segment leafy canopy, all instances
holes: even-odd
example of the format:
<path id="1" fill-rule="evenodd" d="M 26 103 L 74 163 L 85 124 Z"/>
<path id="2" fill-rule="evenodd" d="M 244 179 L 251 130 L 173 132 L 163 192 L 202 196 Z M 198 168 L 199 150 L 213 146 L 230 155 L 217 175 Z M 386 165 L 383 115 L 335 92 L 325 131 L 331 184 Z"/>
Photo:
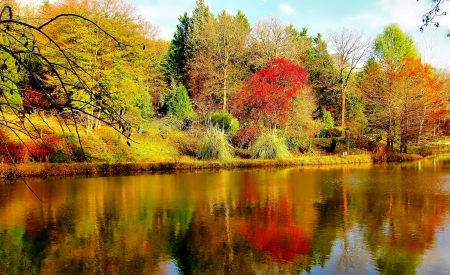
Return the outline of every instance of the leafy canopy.
<path id="1" fill-rule="evenodd" d="M 240 121 L 249 124 L 255 122 L 262 123 L 263 126 L 270 127 L 282 126 L 286 123 L 293 98 L 307 82 L 308 74 L 305 68 L 294 64 L 286 59 L 276 59 L 268 62 L 266 68 L 260 70 L 247 78 L 243 88 L 236 94 L 234 108 L 232 112 Z"/>

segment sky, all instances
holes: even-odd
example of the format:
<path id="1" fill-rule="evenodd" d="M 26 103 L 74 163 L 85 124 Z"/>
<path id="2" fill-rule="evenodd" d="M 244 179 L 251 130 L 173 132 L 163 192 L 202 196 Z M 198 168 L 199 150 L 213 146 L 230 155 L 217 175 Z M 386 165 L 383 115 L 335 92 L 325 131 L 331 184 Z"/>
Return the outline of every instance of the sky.
<path id="1" fill-rule="evenodd" d="M 292 25 L 299 30 L 307 27 L 309 36 L 315 36 L 320 32 L 326 41 L 330 31 L 345 27 L 353 28 L 363 31 L 368 38 L 374 38 L 383 32 L 384 27 L 392 23 L 398 23 L 401 29 L 413 37 L 421 53 L 423 61 L 439 68 L 450 68 L 450 37 L 446 37 L 447 32 L 450 31 L 450 1 L 445 2 L 442 6 L 442 11 L 446 11 L 449 15 L 439 17 L 440 28 L 433 26 L 425 27 L 423 34 L 419 31 L 423 14 L 431 9 L 431 0 L 298 0 L 205 0 L 211 11 L 216 15 L 224 10 L 233 14 L 240 10 L 246 15 L 251 24 L 260 19 L 276 16 L 283 22 Z M 186 12 L 190 15 L 195 6 L 195 0 L 127 0 L 135 6 L 140 14 L 153 24 L 160 27 L 160 37 L 169 40 L 173 37 L 179 17 Z"/>
<path id="2" fill-rule="evenodd" d="M 431 0 L 205 0 L 211 11 L 216 15 L 224 10 L 234 15 L 239 9 L 246 15 L 251 24 L 260 19 L 276 16 L 284 23 L 293 25 L 296 29 L 301 30 L 307 27 L 309 36 L 315 36 L 320 32 L 326 41 L 331 30 L 338 30 L 342 27 L 354 28 L 364 32 L 368 39 L 373 39 L 383 32 L 384 27 L 392 23 L 398 23 L 401 29 L 412 36 L 421 54 L 422 60 L 438 68 L 450 70 L 450 37 L 445 36 L 450 29 L 450 0 L 445 2 L 441 7 L 441 11 L 446 11 L 449 15 L 438 17 L 440 27 L 431 26 L 425 27 L 423 33 L 418 30 L 421 26 L 422 15 L 431 9 Z M 136 7 L 138 13 L 160 29 L 160 38 L 171 40 L 178 24 L 178 18 L 186 12 L 191 15 L 197 0 L 126 0 Z M 42 2 L 42 0 L 18 0 L 22 2 Z M 49 0 L 53 2 L 58 0 Z"/>

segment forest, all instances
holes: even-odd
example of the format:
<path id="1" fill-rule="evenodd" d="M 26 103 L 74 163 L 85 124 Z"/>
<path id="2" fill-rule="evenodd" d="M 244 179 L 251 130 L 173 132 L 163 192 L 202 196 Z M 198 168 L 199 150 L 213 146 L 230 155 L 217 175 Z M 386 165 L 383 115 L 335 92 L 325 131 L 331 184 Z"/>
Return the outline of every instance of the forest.
<path id="1" fill-rule="evenodd" d="M 386 161 L 407 153 L 427 156 L 450 135 L 450 71 L 423 62 L 413 38 L 396 24 L 387 25 L 374 39 L 353 28 L 334 29 L 327 34 L 310 35 L 307 26 L 286 25 L 278 17 L 267 17 L 251 23 L 242 12 L 213 14 L 203 0 L 197 0 L 195 9 L 181 14 L 171 42 L 159 38 L 157 26 L 145 20 L 133 6 L 124 0 L 62 0 L 27 6 L 12 0 L 4 1 L 0 18 L 0 163 L 93 161 L 122 162 L 139 162 L 178 158 L 213 159 L 223 160 L 236 158 L 273 159 L 318 155 L 371 155 L 376 161 Z"/>

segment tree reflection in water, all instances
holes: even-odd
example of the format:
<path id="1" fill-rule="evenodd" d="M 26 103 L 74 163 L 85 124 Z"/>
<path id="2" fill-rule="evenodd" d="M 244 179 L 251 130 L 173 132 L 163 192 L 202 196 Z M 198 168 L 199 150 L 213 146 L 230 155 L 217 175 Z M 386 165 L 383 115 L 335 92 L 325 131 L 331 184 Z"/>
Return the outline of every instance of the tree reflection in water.
<path id="1" fill-rule="evenodd" d="M 432 161 L 431 165 L 420 164 L 318 169 L 279 169 L 161 174 L 120 177 L 30 180 L 33 187 L 47 202 L 41 205 L 21 183 L 0 183 L 0 274 L 165 274 L 169 272 L 179 274 L 297 274 L 302 272 L 316 274 L 347 273 L 414 274 L 419 270 L 426 272 L 450 273 L 450 263 L 440 260 L 450 253 L 450 219 L 450 183 L 447 172 L 450 163 Z"/>
<path id="2" fill-rule="evenodd" d="M 306 255 L 309 251 L 309 245 L 310 239 L 301 228 L 297 227 L 293 224 L 292 214 L 289 210 L 289 206 L 286 199 L 283 199 L 280 206 L 281 215 L 277 215 L 278 210 L 268 206 L 261 209 L 255 209 L 252 214 L 252 218 L 247 221 L 241 222 L 239 226 L 239 232 L 244 236 L 247 241 L 257 248 L 269 254 L 275 261 L 283 263 L 292 262 L 296 256 L 301 254 Z"/>

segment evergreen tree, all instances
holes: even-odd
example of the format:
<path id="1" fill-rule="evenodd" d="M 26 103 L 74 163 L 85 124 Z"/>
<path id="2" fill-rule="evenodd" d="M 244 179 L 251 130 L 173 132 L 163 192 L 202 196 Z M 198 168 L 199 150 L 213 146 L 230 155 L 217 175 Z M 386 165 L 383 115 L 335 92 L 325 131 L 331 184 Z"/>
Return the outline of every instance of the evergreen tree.
<path id="1" fill-rule="evenodd" d="M 166 79 L 169 85 L 173 81 L 177 84 L 182 84 L 187 87 L 188 81 L 187 83 L 188 75 L 187 67 L 188 57 L 187 42 L 189 35 L 190 26 L 192 23 L 192 18 L 189 17 L 185 11 L 184 15 L 179 17 L 179 24 L 177 25 L 177 29 L 172 40 L 168 51 L 165 57 L 164 63 L 163 65 L 165 72 Z"/>
<path id="2" fill-rule="evenodd" d="M 333 113 L 333 115 L 336 119 L 338 113 L 339 101 L 337 97 L 338 93 L 338 80 L 336 72 L 334 68 L 333 60 L 327 50 L 327 45 L 320 33 L 315 37 L 309 37 L 310 44 L 310 48 L 307 52 L 306 58 L 304 64 L 308 71 L 310 78 L 310 82 L 313 88 L 313 93 L 317 96 L 318 111 L 327 110 Z M 304 28 L 301 34 L 302 36 L 307 37 L 307 29 Z"/>
<path id="3" fill-rule="evenodd" d="M 169 99 L 167 103 L 168 109 L 168 114 L 171 115 L 177 119 L 183 121 L 190 119 L 192 119 L 195 114 L 193 110 L 191 102 L 186 89 L 183 85 L 179 85 L 176 89 L 175 94 Z"/>

